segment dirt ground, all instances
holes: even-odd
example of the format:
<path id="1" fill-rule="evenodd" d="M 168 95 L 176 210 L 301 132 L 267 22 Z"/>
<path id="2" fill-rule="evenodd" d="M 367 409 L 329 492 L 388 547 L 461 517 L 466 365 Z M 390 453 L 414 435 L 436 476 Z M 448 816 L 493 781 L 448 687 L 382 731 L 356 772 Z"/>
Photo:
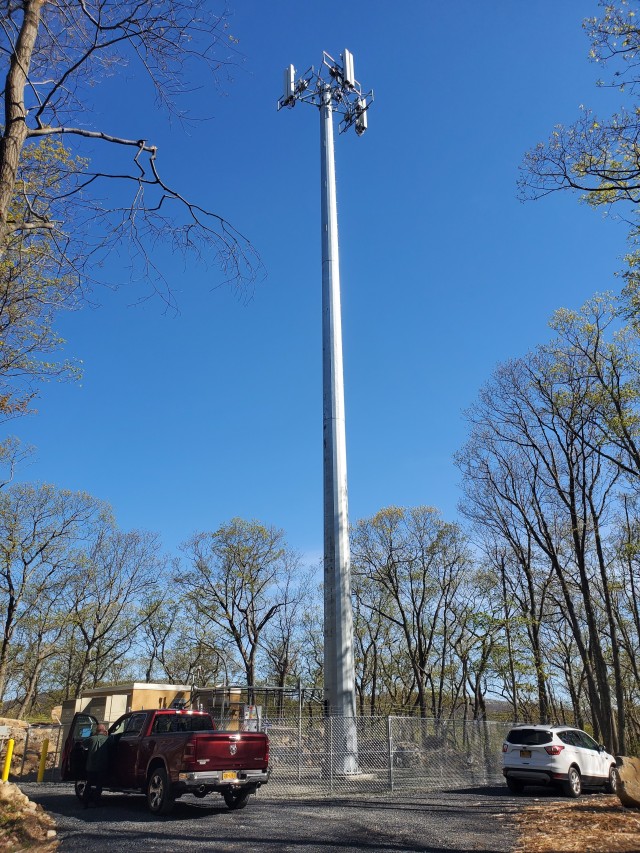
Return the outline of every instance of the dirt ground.
<path id="1" fill-rule="evenodd" d="M 15 784 L 8 782 L 0 782 L 0 853 L 19 853 L 19 851 L 36 850 L 42 853 L 53 853 L 58 847 L 54 821 L 40 806 L 29 800 Z"/>
<path id="2" fill-rule="evenodd" d="M 519 827 L 520 839 L 515 853 L 640 853 L 640 810 L 624 808 L 616 796 L 591 796 L 576 800 L 556 801 L 543 801 L 527 807 L 516 818 Z"/>
<path id="3" fill-rule="evenodd" d="M 10 771 L 10 782 L 0 782 L 0 853 L 14 853 L 31 850 L 52 853 L 58 848 L 54 821 L 42 808 L 29 800 L 13 782 L 36 778 L 44 739 L 49 741 L 47 767 L 50 773 L 55 761 L 55 753 L 58 742 L 58 727 L 53 725 L 31 726 L 21 721 L 0 717 L 0 725 L 9 726 L 11 737 L 15 742 Z M 0 746 L 0 767 L 4 766 L 8 739 L 2 739 Z"/>
<path id="4" fill-rule="evenodd" d="M 544 800 L 525 807 L 515 818 L 519 828 L 519 840 L 513 853 L 640 853 L 640 810 L 625 809 L 615 796 L 594 796 L 564 801 Z M 32 802 L 13 783 L 0 783 L 0 853 L 18 853 L 30 850 L 52 853 L 58 848 L 54 821 L 41 807 Z"/>

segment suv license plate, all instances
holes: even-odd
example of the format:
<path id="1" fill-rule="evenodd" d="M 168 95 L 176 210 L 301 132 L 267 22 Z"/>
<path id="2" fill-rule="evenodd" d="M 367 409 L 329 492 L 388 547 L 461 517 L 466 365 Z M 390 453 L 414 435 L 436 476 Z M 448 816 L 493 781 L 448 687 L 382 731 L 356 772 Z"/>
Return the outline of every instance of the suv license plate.
<path id="1" fill-rule="evenodd" d="M 520 750 L 520 757 L 523 758 L 530 758 L 531 756 L 531 750 L 523 749 L 524 750 Z"/>
<path id="2" fill-rule="evenodd" d="M 233 780 L 237 779 L 237 773 L 234 771 L 223 771 L 223 772 L 222 776 L 223 780 Z"/>

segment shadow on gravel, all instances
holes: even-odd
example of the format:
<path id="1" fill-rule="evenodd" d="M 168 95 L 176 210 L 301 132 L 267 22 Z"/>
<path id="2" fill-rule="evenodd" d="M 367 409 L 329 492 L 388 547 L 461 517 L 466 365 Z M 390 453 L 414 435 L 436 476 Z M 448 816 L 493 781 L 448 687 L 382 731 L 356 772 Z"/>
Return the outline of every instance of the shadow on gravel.
<path id="1" fill-rule="evenodd" d="M 220 850 L 230 853 L 279 853 L 286 850 L 290 853 L 471 853 L 496 853 L 496 848 L 473 846 L 432 846 L 424 841 L 404 842 L 391 838 L 378 840 L 374 839 L 356 839 L 349 837 L 342 839 L 299 839 L 286 834 L 275 835 L 265 838 L 259 834 L 247 833 L 243 826 L 243 838 L 210 839 L 204 840 L 169 830 L 161 833 L 142 832 L 128 834 L 126 850 L 138 853 L 161 850 L 166 852 L 183 851 L 187 853 L 215 853 Z M 71 853 L 85 853 L 90 850 L 99 853 L 113 853 L 113 837 L 107 847 L 103 834 L 87 832 L 82 837 L 82 847 L 66 842 L 62 849 Z"/>
<path id="2" fill-rule="evenodd" d="M 495 815 L 504 810 L 491 788 L 458 789 L 454 792 L 394 793 L 386 797 L 319 799 L 310 798 L 290 800 L 256 796 L 245 811 L 229 811 L 221 798 L 199 800 L 189 797 L 177 801 L 171 815 L 157 818 L 149 812 L 144 796 L 104 793 L 102 805 L 85 810 L 72 790 L 42 789 L 28 784 L 28 795 L 55 816 L 58 824 L 61 853 L 148 853 L 153 850 L 174 853 L 279 853 L 286 849 L 290 853 L 469 853 L 503 853 L 512 849 L 515 839 L 507 824 L 496 823 Z M 512 810 L 515 798 L 507 798 L 506 807 Z"/>
<path id="3" fill-rule="evenodd" d="M 529 797 L 533 797 L 537 798 L 544 797 L 561 800 L 565 799 L 562 793 L 557 789 L 544 786 L 536 787 L 535 786 L 527 787 L 523 795 L 517 795 L 509 792 L 506 786 L 475 786 L 477 787 L 443 789 L 441 793 L 454 795 L 461 794 L 479 795 L 506 799 L 521 800 Z"/>
<path id="4" fill-rule="evenodd" d="M 229 811 L 223 801 L 210 801 L 206 803 L 178 800 L 170 814 L 166 816 L 155 816 L 149 811 L 145 797 L 104 793 L 100 805 L 85 809 L 74 794 L 45 794 L 39 797 L 37 792 L 29 792 L 30 798 L 42 805 L 45 810 L 90 823 L 96 822 L 129 823 L 135 822 L 148 823 L 152 821 L 162 822 L 167 821 L 190 821 L 202 819 Z"/>
<path id="5" fill-rule="evenodd" d="M 496 797 L 512 796 L 505 786 L 497 786 L 471 786 L 464 788 L 459 787 L 442 789 L 442 791 L 432 792 L 434 795 L 449 794 L 463 794 L 478 795 Z"/>

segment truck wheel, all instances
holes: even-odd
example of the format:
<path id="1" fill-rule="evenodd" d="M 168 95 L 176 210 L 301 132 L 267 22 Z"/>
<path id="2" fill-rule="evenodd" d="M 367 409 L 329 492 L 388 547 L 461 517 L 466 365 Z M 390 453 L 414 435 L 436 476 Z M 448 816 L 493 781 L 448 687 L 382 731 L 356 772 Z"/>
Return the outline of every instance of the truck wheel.
<path id="1" fill-rule="evenodd" d="M 147 784 L 147 801 L 150 811 L 156 814 L 164 815 L 169 813 L 173 807 L 174 803 L 174 798 L 171 793 L 166 771 L 163 767 L 157 767 L 152 771 Z"/>
<path id="2" fill-rule="evenodd" d="M 224 792 L 223 795 L 227 807 L 231 810 L 236 810 L 245 808 L 248 803 L 250 795 L 252 791 L 242 789 L 235 791 L 232 790 Z"/>
<path id="3" fill-rule="evenodd" d="M 83 797 L 86 785 L 86 780 L 76 780 L 74 787 L 76 797 L 81 801 L 83 801 Z"/>

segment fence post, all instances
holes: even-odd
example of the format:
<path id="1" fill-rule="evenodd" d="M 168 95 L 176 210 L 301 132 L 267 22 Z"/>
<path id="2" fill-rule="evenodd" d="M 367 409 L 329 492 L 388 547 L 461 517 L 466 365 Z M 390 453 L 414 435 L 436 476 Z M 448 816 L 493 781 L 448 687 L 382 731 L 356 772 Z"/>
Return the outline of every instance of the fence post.
<path id="1" fill-rule="evenodd" d="M 328 717 L 329 727 L 329 757 L 330 795 L 333 796 L 334 791 L 333 768 L 333 731 L 332 720 L 334 719 L 330 716 Z"/>
<path id="2" fill-rule="evenodd" d="M 22 778 L 24 770 L 25 763 L 28 746 L 31 727 L 29 726 L 27 729 L 26 733 L 20 770 L 20 778 Z"/>
<path id="3" fill-rule="evenodd" d="M 62 732 L 62 727 L 61 724 L 58 728 L 52 766 L 50 769 L 50 780 L 55 780 L 55 772 L 58 765 L 58 757 L 60 745 L 61 736 Z"/>
<path id="4" fill-rule="evenodd" d="M 302 724 L 303 702 L 303 694 L 300 679 L 298 681 L 298 696 L 299 700 L 298 705 L 298 783 L 302 782 L 301 781 L 302 748 Z"/>
<path id="5" fill-rule="evenodd" d="M 392 729 L 391 717 L 388 715 L 387 720 L 388 758 L 388 778 L 390 791 L 393 792 L 394 788 L 393 767 L 393 752 Z"/>

